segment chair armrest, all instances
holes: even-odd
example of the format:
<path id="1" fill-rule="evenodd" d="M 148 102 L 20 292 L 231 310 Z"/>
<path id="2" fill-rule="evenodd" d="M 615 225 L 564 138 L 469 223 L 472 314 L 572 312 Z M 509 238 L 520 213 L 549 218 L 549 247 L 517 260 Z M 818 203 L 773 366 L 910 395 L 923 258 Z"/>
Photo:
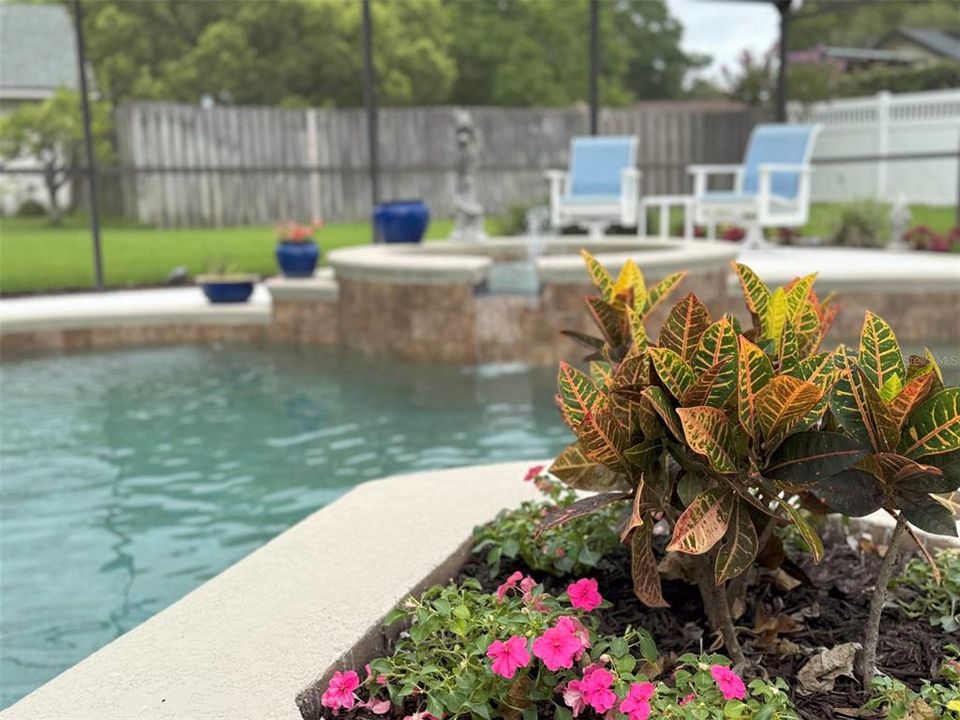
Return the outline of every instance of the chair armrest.
<path id="1" fill-rule="evenodd" d="M 808 164 L 767 163 L 758 165 L 759 182 L 758 187 L 758 214 L 762 223 L 771 220 L 774 216 L 772 205 L 772 176 L 777 173 L 795 173 L 799 175 L 799 184 L 796 199 L 796 205 L 804 219 L 807 215 L 809 203 L 812 167 Z"/>
<path id="2" fill-rule="evenodd" d="M 551 217 L 551 225 L 555 228 L 559 228 L 562 220 L 560 212 L 560 199 L 565 194 L 568 181 L 568 172 L 560 170 L 547 170 L 545 176 L 549 182 L 549 190 Z"/>
<path id="3" fill-rule="evenodd" d="M 621 222 L 624 225 L 635 225 L 637 222 L 637 210 L 639 201 L 641 172 L 638 168 L 632 167 L 622 169 L 621 178 L 621 196 L 620 200 Z"/>
<path id="4" fill-rule="evenodd" d="M 567 176 L 567 171 L 551 169 L 546 171 L 544 175 L 549 181 L 565 180 Z"/>
<path id="5" fill-rule="evenodd" d="M 732 175 L 736 176 L 735 185 L 739 187 L 740 179 L 743 169 L 743 165 L 724 164 L 726 165 L 691 165 L 687 167 L 687 173 L 693 175 L 694 184 L 693 195 L 696 197 L 701 197 L 706 194 L 707 188 L 707 180 L 710 175 Z"/>
<path id="6" fill-rule="evenodd" d="M 807 164 L 775 163 L 764 163 L 758 165 L 758 170 L 761 175 L 766 174 L 784 172 L 795 172 L 802 173 L 811 171 L 811 166 Z"/>

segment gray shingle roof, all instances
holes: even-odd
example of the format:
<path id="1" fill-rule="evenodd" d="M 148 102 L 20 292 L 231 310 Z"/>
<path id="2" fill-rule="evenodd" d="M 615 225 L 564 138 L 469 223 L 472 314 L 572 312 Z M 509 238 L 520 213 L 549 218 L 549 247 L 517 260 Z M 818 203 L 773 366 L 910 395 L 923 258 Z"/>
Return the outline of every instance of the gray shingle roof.
<path id="1" fill-rule="evenodd" d="M 78 83 L 75 36 L 71 17 L 64 6 L 58 5 L 24 5 L 0 3 L 0 90 L 23 89 L 53 89 L 63 85 L 74 89 Z"/>
<path id="2" fill-rule="evenodd" d="M 914 28 L 902 26 L 897 29 L 899 34 L 941 56 L 960 61 L 960 38 L 942 30 L 930 28 Z"/>

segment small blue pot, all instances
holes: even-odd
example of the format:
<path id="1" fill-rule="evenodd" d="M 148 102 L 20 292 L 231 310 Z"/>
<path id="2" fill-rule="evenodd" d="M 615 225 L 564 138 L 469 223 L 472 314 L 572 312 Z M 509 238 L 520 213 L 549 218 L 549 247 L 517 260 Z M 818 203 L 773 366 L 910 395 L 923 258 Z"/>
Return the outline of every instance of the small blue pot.
<path id="1" fill-rule="evenodd" d="M 276 246 L 275 255 L 284 277 L 310 277 L 314 274 L 320 255 L 319 248 L 313 240 L 299 241 L 282 240 Z"/>
<path id="2" fill-rule="evenodd" d="M 228 303 L 243 303 L 248 301 L 253 292 L 254 286 L 254 280 L 225 280 L 223 281 L 209 279 L 201 282 L 202 290 L 210 302 L 215 304 Z"/>
<path id="3" fill-rule="evenodd" d="M 417 243 L 421 242 L 429 222 L 429 212 L 422 200 L 401 200 L 381 203 L 376 206 L 373 219 L 376 234 L 380 241 L 388 243 Z"/>

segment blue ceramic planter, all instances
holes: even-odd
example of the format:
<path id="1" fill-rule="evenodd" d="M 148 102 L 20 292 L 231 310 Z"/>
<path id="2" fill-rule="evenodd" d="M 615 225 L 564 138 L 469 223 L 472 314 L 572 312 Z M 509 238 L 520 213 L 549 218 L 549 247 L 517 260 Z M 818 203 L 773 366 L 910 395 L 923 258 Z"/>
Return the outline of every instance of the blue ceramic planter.
<path id="1" fill-rule="evenodd" d="M 429 221 L 429 212 L 422 200 L 401 200 L 381 203 L 377 205 L 374 211 L 374 225 L 377 236 L 382 242 L 391 243 L 417 243 L 421 242 Z"/>
<path id="2" fill-rule="evenodd" d="M 254 280 L 211 280 L 201 281 L 202 290 L 210 302 L 215 304 L 228 303 L 243 303 L 248 301 L 253 292 L 254 286 Z"/>
<path id="3" fill-rule="evenodd" d="M 299 241 L 289 241 L 285 240 L 277 243 L 275 253 L 278 264 L 284 276 L 289 277 L 309 277 L 313 275 L 319 259 L 320 253 L 319 248 L 313 240 Z"/>

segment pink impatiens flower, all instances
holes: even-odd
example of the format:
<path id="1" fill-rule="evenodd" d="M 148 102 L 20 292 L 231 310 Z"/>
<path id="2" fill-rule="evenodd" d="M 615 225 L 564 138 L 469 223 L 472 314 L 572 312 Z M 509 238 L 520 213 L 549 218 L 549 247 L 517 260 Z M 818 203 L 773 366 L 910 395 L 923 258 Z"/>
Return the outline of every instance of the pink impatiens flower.
<path id="1" fill-rule="evenodd" d="M 746 695 L 746 688 L 741 678 L 735 673 L 727 667 L 720 665 L 712 665 L 709 672 L 726 700 L 737 699 L 743 700 Z"/>
<path id="2" fill-rule="evenodd" d="M 520 571 L 516 571 L 508 577 L 506 581 L 497 588 L 496 594 L 498 603 L 502 603 L 504 597 L 509 590 L 515 588 L 520 580 L 525 576 Z"/>
<path id="3" fill-rule="evenodd" d="M 571 680 L 566 685 L 563 692 L 563 698 L 566 705 L 571 708 L 572 715 L 575 719 L 585 709 L 586 704 L 581 691 L 581 682 L 577 680 Z"/>
<path id="4" fill-rule="evenodd" d="M 685 705 L 693 701 L 695 697 L 695 693 L 691 692 L 679 701 L 677 705 L 681 706 Z"/>
<path id="5" fill-rule="evenodd" d="M 561 622 L 564 618 L 560 618 L 556 626 L 547 630 L 533 642 L 533 653 L 537 658 L 541 659 L 549 670 L 554 672 L 561 668 L 571 668 L 575 658 L 582 654 L 584 645 L 573 631 L 571 625 Z"/>
<path id="6" fill-rule="evenodd" d="M 650 701 L 655 693 L 655 686 L 649 682 L 631 684 L 627 696 L 621 703 L 619 707 L 619 711 L 628 715 L 629 720 L 646 720 L 649 718 L 651 711 Z"/>
<path id="7" fill-rule="evenodd" d="M 593 665 L 585 669 L 580 685 L 580 689 L 584 702 L 595 710 L 598 714 L 602 714 L 613 708 L 616 703 L 617 697 L 611 688 L 615 678 L 611 672 L 602 667 Z"/>
<path id="8" fill-rule="evenodd" d="M 582 646 L 581 650 L 574 655 L 574 660 L 579 661 L 585 649 L 590 648 L 591 644 L 589 631 L 577 618 L 566 616 L 562 616 L 557 619 L 556 626 L 568 631 L 576 637 L 580 642 Z"/>
<path id="9" fill-rule="evenodd" d="M 598 584 L 596 580 L 584 578 L 572 583 L 567 589 L 567 593 L 573 607 L 589 612 L 597 608 L 602 602 L 602 597 L 598 591 Z"/>
<path id="10" fill-rule="evenodd" d="M 524 481 L 527 482 L 533 481 L 535 479 L 542 473 L 544 469 L 544 465 L 537 465 L 529 468 L 526 473 L 524 477 Z"/>
<path id="11" fill-rule="evenodd" d="M 354 692 L 359 686 L 360 680 L 356 672 L 351 670 L 344 673 L 339 671 L 335 672 L 321 698 L 322 705 L 335 711 L 342 709 L 352 709 L 356 700 Z"/>
<path id="12" fill-rule="evenodd" d="M 365 708 L 375 715 L 383 715 L 390 711 L 392 706 L 390 700 L 378 700 L 374 698 L 370 698 L 366 702 L 360 703 L 359 707 Z"/>
<path id="13" fill-rule="evenodd" d="M 535 610 L 542 612 L 548 610 L 540 596 L 534 597 L 532 593 L 533 589 L 538 585 L 537 581 L 530 576 L 526 576 L 520 581 L 519 586 L 523 594 L 522 597 L 523 601 L 529 605 L 532 605 Z"/>
<path id="14" fill-rule="evenodd" d="M 518 669 L 527 666 L 531 660 L 527 647 L 527 639 L 521 636 L 514 635 L 505 642 L 497 640 L 491 643 L 486 652 L 487 657 L 492 659 L 491 669 L 496 674 L 508 679 L 512 679 Z"/>

